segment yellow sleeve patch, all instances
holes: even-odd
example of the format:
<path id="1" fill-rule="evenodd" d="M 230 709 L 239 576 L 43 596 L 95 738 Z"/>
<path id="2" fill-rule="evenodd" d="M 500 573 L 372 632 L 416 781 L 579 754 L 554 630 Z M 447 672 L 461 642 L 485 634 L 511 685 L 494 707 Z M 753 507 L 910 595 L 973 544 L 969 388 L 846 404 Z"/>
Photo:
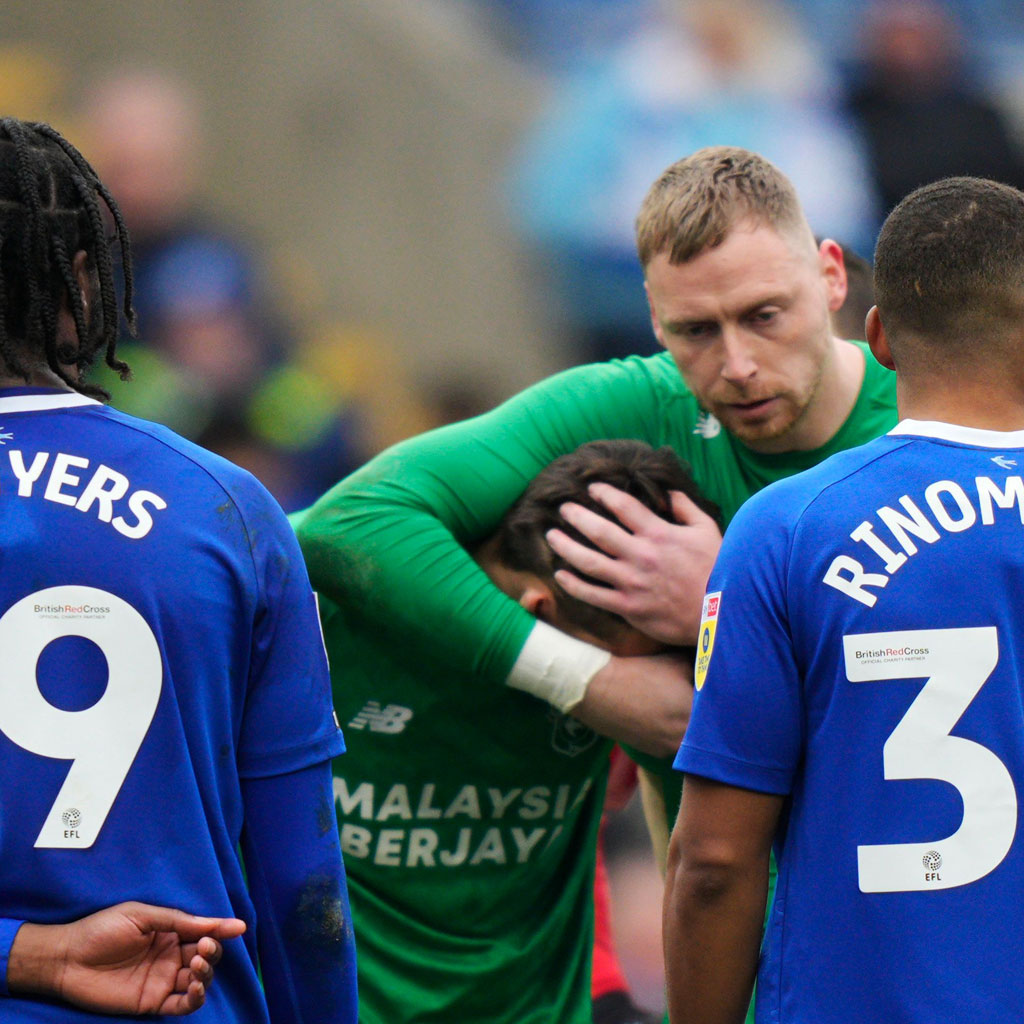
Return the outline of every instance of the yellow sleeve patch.
<path id="1" fill-rule="evenodd" d="M 702 617 L 698 637 L 697 653 L 694 678 L 696 690 L 700 690 L 704 683 L 713 649 L 718 616 L 721 600 L 721 592 L 707 593 L 703 600 Z"/>

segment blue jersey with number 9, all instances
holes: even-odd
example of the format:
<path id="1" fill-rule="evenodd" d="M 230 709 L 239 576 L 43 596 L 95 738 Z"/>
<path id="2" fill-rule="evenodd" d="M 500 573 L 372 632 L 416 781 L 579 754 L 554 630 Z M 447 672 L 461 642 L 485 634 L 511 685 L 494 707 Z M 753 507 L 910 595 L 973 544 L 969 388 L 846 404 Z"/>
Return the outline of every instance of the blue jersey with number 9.
<path id="1" fill-rule="evenodd" d="M 0 391 L 0 916 L 44 923 L 66 921 L 126 899 L 169 905 L 197 914 L 242 917 L 251 925 L 245 941 L 230 944 L 200 1018 L 250 1024 L 268 1019 L 255 965 L 255 921 L 238 852 L 243 826 L 242 779 L 286 774 L 326 760 L 344 749 L 330 706 L 329 685 L 313 595 L 293 533 L 275 502 L 248 473 L 154 425 L 127 417 L 75 393 L 23 388 Z M 0 1003 L 3 1020 L 66 1021 L 97 1019 L 65 1007 L 11 998 Z"/>

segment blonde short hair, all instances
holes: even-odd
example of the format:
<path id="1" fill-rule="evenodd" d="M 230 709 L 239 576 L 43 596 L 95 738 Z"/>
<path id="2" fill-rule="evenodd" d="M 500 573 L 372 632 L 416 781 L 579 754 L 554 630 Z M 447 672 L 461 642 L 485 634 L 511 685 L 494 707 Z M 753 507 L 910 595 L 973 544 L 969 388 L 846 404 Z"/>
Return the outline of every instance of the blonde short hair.
<path id="1" fill-rule="evenodd" d="M 732 228 L 741 221 L 751 221 L 771 227 L 781 232 L 800 232 L 812 237 L 792 183 L 778 168 L 756 153 L 736 147 L 715 146 L 699 150 L 667 168 L 651 187 L 642 203 L 636 222 L 637 251 L 641 264 L 645 268 L 656 255 L 665 252 L 672 264 L 684 263 L 706 250 L 720 244 Z"/>

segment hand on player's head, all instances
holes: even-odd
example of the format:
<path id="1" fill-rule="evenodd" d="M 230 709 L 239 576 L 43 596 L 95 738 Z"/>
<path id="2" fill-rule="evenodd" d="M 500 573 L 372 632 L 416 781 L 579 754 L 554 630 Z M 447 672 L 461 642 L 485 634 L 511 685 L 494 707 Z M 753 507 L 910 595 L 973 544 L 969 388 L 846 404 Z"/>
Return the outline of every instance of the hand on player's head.
<path id="1" fill-rule="evenodd" d="M 703 592 L 722 538 L 716 521 L 683 492 L 671 491 L 671 509 L 676 522 L 669 522 L 626 493 L 600 482 L 590 486 L 590 494 L 616 518 L 610 519 L 572 502 L 561 507 L 565 521 L 592 543 L 593 547 L 573 539 L 558 528 L 547 533 L 548 542 L 558 555 L 590 580 L 562 568 L 555 573 L 556 582 L 571 596 L 618 615 L 644 633 L 667 644 L 680 645 L 696 643 Z"/>
<path id="2" fill-rule="evenodd" d="M 550 589 L 552 609 L 546 618 L 560 629 L 588 639 L 602 638 L 606 647 L 619 640 L 623 632 L 640 631 L 662 644 L 691 643 L 696 635 L 703 589 L 718 543 L 715 506 L 701 497 L 687 468 L 670 448 L 655 449 L 639 441 L 621 439 L 590 442 L 556 460 L 538 474 L 506 515 L 487 548 L 504 568 L 531 574 Z M 664 580 L 659 567 L 667 552 L 676 554 L 668 563 L 679 577 L 661 599 Z M 689 599 L 680 603 L 680 589 L 694 587 Z"/>

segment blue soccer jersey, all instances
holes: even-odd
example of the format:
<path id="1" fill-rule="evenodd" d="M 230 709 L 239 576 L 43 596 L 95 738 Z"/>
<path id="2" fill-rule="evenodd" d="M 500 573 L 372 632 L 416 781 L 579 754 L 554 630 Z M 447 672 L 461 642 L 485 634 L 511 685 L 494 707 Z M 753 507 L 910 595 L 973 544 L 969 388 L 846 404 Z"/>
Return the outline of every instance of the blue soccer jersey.
<path id="1" fill-rule="evenodd" d="M 735 786 L 788 796 L 776 844 L 780 876 L 758 975 L 757 1021 L 793 1024 L 966 1021 L 1006 1024 L 1024 1019 L 1024 975 L 1014 966 L 1024 950 L 1024 840 L 1017 827 L 1024 780 L 1024 432 L 1000 433 L 906 420 L 885 437 L 768 488 L 749 501 L 731 525 L 710 581 L 701 631 L 694 712 L 675 767 Z"/>
<path id="2" fill-rule="evenodd" d="M 244 940 L 229 941 L 206 1005 L 194 1019 L 252 1024 L 269 1020 L 255 962 L 257 923 L 238 850 L 243 840 L 244 787 L 326 762 L 344 749 L 330 704 L 329 682 L 313 596 L 296 541 L 280 509 L 250 474 L 152 424 L 133 419 L 75 393 L 21 387 L 0 393 L 0 918 L 64 922 L 126 899 L 169 905 L 197 914 L 241 917 L 250 925 Z M 11 998 L 0 1001 L 2 1020 L 60 1022 L 97 1019 L 50 1003 Z"/>

